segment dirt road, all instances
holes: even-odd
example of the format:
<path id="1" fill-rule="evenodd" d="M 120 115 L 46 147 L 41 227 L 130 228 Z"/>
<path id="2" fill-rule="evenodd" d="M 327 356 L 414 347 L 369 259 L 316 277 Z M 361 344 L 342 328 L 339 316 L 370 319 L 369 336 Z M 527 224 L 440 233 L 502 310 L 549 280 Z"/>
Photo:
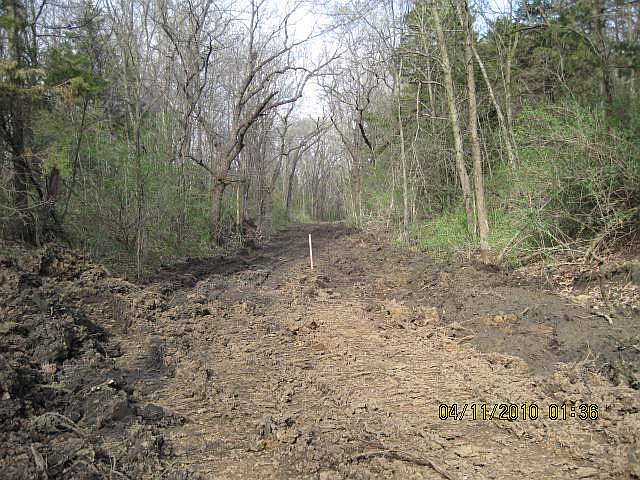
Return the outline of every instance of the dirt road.
<path id="1" fill-rule="evenodd" d="M 75 279 L 61 289 L 110 334 L 108 345 L 117 345 L 117 354 L 108 355 L 120 381 L 100 385 L 103 391 L 126 392 L 131 410 L 115 416 L 113 403 L 102 404 L 112 415 L 96 426 L 80 416 L 72 420 L 77 429 L 89 429 L 112 466 L 98 469 L 104 476 L 137 478 L 212 479 L 254 478 L 347 479 L 389 478 L 508 479 L 629 478 L 640 473 L 637 451 L 640 444 L 640 397 L 629 385 L 614 386 L 599 374 L 620 341 L 606 337 L 611 328 L 603 319 L 587 315 L 584 308 L 515 277 L 471 266 L 439 266 L 425 255 L 401 252 L 340 225 L 325 224 L 291 228 L 262 250 L 240 252 L 233 256 L 194 260 L 162 270 L 146 285 L 138 286 L 102 277 L 79 288 Z M 316 270 L 308 266 L 307 233 L 313 235 Z M 55 451 L 52 441 L 40 439 L 39 452 Z M 64 384 L 67 370 L 59 366 L 57 382 Z M 638 318 L 628 317 L 615 327 L 623 329 Z M 67 439 L 79 435 L 69 428 L 63 432 Z M 106 463 L 98 454 L 92 461 Z"/>

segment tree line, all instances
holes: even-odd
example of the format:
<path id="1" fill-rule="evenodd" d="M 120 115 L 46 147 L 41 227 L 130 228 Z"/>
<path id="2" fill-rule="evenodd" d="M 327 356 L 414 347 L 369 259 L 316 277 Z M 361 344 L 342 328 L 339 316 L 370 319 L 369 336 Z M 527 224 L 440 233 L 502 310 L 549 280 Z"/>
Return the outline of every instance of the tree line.
<path id="1" fill-rule="evenodd" d="M 301 99 L 305 85 L 335 57 L 335 51 L 311 58 L 307 50 L 308 41 L 318 33 L 296 34 L 294 20 L 300 4 L 283 11 L 263 0 L 236 2 L 149 0 L 85 1 L 64 3 L 18 0 L 1 2 L 0 99 L 2 155 L 2 235 L 36 243 L 58 238 L 103 257 L 132 264 L 140 275 L 146 263 L 171 253 L 201 251 L 205 245 L 225 243 L 249 224 L 260 232 L 271 232 L 273 209 L 289 208 L 293 187 L 290 179 L 282 202 L 273 203 L 279 179 L 296 175 L 297 156 L 316 146 L 320 123 L 296 118 L 292 107 Z"/>
<path id="2" fill-rule="evenodd" d="M 346 205 L 356 225 L 378 224 L 394 231 L 399 241 L 445 255 L 479 255 L 483 262 L 526 261 L 562 251 L 596 260 L 607 249 L 636 244 L 640 233 L 640 189 L 638 76 L 640 9 L 638 2 L 595 0 L 513 0 L 496 9 L 495 5 L 465 0 L 422 0 L 406 2 L 389 0 L 381 2 L 347 2 L 333 12 L 344 26 L 339 33 L 348 53 L 332 66 L 334 75 L 322 79 L 331 118 L 349 164 L 349 193 Z"/>
<path id="3" fill-rule="evenodd" d="M 524 261 L 559 250 L 578 252 L 596 260 L 605 249 L 638 240 L 640 192 L 638 69 L 640 6 L 635 0 L 511 0 L 500 7 L 463 0 L 351 0 L 322 4 L 299 2 L 286 6 L 264 0 L 241 2 L 202 0 L 88 0 L 55 4 L 45 0 L 3 0 L 0 4 L 0 208 L 0 235 L 38 244 L 55 238 L 142 276 L 146 267 L 180 256 L 204 253 L 212 246 L 258 241 L 291 220 L 347 220 L 362 228 L 385 228 L 403 242 L 444 255 L 478 252 L 483 262 Z M 310 28 L 304 17 L 315 14 L 325 20 Z"/>

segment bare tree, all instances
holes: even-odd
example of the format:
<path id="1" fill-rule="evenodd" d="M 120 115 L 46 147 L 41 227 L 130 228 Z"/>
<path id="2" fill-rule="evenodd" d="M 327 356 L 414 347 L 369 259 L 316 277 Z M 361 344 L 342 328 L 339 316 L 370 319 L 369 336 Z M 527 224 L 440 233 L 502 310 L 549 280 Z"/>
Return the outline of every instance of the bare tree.
<path id="1" fill-rule="evenodd" d="M 482 168 L 482 157 L 478 130 L 477 111 L 477 105 L 473 48 L 473 33 L 467 0 L 461 0 L 460 4 L 456 5 L 462 26 L 465 39 L 464 54 L 467 78 L 468 106 L 468 117 L 472 157 L 473 161 L 475 202 L 477 217 L 481 259 L 485 264 L 489 262 L 489 246 L 488 241 L 489 229 L 484 190 L 484 178 Z"/>
<path id="2" fill-rule="evenodd" d="M 121 61 L 116 67 L 119 71 L 121 96 L 125 99 L 125 110 L 126 125 L 125 136 L 130 158 L 134 164 L 135 180 L 135 188 L 133 193 L 135 208 L 135 248 L 136 272 L 138 277 L 142 277 L 146 251 L 147 222 L 149 213 L 146 200 L 144 159 L 147 151 L 142 139 L 145 115 L 156 107 L 159 100 L 163 97 L 162 90 L 153 84 L 160 78 L 155 70 L 159 67 L 154 46 L 157 36 L 158 25 L 153 21 L 155 6 L 151 0 L 120 0 L 107 4 L 116 44 Z"/>
<path id="3" fill-rule="evenodd" d="M 186 3 L 171 4 L 168 0 L 159 0 L 158 9 L 158 20 L 168 44 L 166 49 L 168 57 L 172 60 L 167 68 L 172 75 L 176 96 L 169 95 L 166 102 L 172 112 L 178 113 L 180 121 L 178 139 L 175 143 L 176 160 L 180 168 L 180 175 L 178 179 L 178 191 L 181 199 L 182 207 L 176 223 L 178 245 L 182 242 L 187 222 L 187 179 L 185 173 L 185 163 L 191 161 L 203 167 L 206 162 L 202 157 L 194 154 L 192 147 L 202 110 L 206 85 L 215 79 L 212 62 L 216 60 L 215 53 L 225 48 L 224 39 L 232 17 L 219 8 L 214 8 L 212 0 L 191 1 Z"/>
<path id="4" fill-rule="evenodd" d="M 300 135 L 296 135 L 289 139 L 290 144 L 284 156 L 286 157 L 288 165 L 286 192 L 285 201 L 285 212 L 289 217 L 294 187 L 294 180 L 299 161 L 309 150 L 317 144 L 321 135 L 323 135 L 327 128 L 325 119 L 317 119 L 312 122 L 305 122 L 300 124 L 298 128 L 307 130 L 301 132 Z"/>
<path id="5" fill-rule="evenodd" d="M 447 44 L 440 16 L 441 4 L 435 0 L 432 9 L 434 27 L 436 32 L 442 69 L 444 77 L 444 83 L 451 127 L 454 140 L 456 164 L 458 175 L 462 190 L 467 219 L 467 226 L 469 233 L 473 234 L 475 230 L 473 197 L 469 178 L 464 159 L 464 151 L 463 140 L 456 100 L 451 63 L 449 57 Z"/>
<path id="6" fill-rule="evenodd" d="M 212 171 L 212 194 L 211 227 L 214 241 L 220 244 L 222 231 L 221 218 L 223 197 L 225 189 L 230 182 L 228 175 L 232 164 L 244 147 L 244 141 L 248 131 L 263 115 L 282 106 L 294 103 L 299 100 L 308 81 L 336 57 L 331 57 L 312 68 L 305 66 L 300 54 L 300 49 L 308 39 L 295 40 L 290 36 L 289 23 L 293 10 L 285 15 L 282 21 L 272 29 L 264 31 L 267 27 L 264 15 L 265 1 L 256 2 L 252 0 L 249 15 L 250 19 L 246 27 L 247 40 L 238 53 L 238 66 L 242 69 L 234 90 L 228 131 L 216 140 L 217 164 Z M 286 76 L 286 88 L 277 88 L 278 80 L 282 80 Z"/>

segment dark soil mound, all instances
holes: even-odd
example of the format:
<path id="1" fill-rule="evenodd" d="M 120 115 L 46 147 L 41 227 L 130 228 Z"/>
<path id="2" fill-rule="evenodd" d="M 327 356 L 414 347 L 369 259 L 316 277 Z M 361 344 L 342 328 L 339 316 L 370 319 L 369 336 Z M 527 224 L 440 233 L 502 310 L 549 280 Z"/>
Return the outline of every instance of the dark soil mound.
<path id="1" fill-rule="evenodd" d="M 74 253 L 59 247 L 47 247 L 37 251 L 22 251 L 14 258 L 0 258 L 0 470 L 3 478 L 102 478 L 101 473 L 113 471 L 114 459 L 103 440 L 136 420 L 136 406 L 132 401 L 126 379 L 113 360 L 119 353 L 118 346 L 111 343 L 105 329 L 95 321 L 95 304 L 89 301 L 100 290 L 104 291 L 105 270 Z"/>

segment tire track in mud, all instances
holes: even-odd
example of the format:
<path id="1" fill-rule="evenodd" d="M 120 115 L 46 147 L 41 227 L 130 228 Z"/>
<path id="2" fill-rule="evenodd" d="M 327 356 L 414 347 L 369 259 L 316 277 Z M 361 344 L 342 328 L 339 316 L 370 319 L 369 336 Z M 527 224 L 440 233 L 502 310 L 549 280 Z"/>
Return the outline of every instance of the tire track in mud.
<path id="1" fill-rule="evenodd" d="M 149 478 L 317 478 L 325 480 L 347 478 L 627 478 L 638 469 L 634 455 L 639 440 L 637 392 L 625 387 L 614 387 L 581 365 L 564 366 L 537 377 L 521 359 L 473 347 L 463 325 L 453 329 L 433 295 L 433 304 L 420 285 L 411 284 L 416 274 L 438 275 L 440 268 L 425 257 L 418 261 L 339 225 L 326 224 L 292 228 L 259 252 L 246 251 L 233 258 L 194 260 L 160 272 L 145 289 L 158 299 L 145 319 L 137 321 L 130 335 L 122 337 L 121 368 L 128 369 L 139 402 L 151 402 L 187 419 L 183 425 L 159 426 L 155 432 L 167 446 L 159 462 L 144 473 Z M 539 404 L 540 419 L 524 421 L 439 420 L 439 404 L 497 403 Z M 599 403 L 601 419 L 591 422 L 550 420 L 543 415 L 550 403 L 573 402 Z M 309 231 L 313 235 L 316 270 L 309 271 L 306 244 Z M 496 297 L 493 308 L 497 315 L 505 308 Z M 537 292 L 553 303 L 557 298 Z"/>

